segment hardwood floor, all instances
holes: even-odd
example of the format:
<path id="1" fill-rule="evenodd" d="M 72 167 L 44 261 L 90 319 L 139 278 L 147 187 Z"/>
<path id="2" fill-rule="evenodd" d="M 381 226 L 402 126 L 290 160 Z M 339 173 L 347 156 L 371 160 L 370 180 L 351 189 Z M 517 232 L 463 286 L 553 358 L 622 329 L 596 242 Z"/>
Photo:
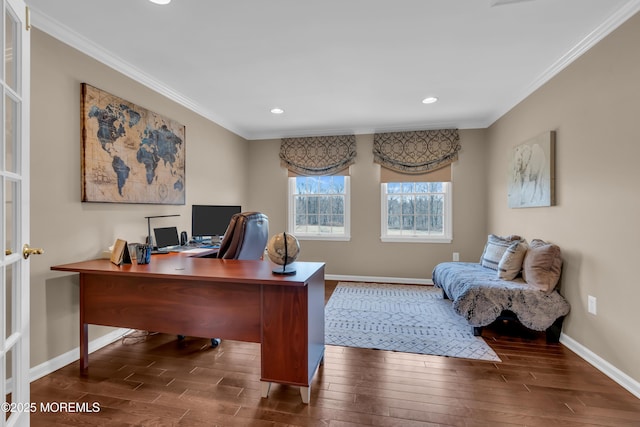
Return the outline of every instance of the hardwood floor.
<path id="1" fill-rule="evenodd" d="M 30 400 L 38 405 L 54 403 L 50 412 L 37 411 L 30 417 L 33 426 L 305 426 L 345 427 L 363 425 L 388 426 L 640 426 L 640 400 L 560 344 L 546 344 L 543 334 L 528 333 L 506 325 L 497 325 L 485 331 L 485 338 L 501 359 L 499 363 L 385 351 L 327 346 L 324 364 L 313 379 L 310 405 L 302 404 L 298 388 L 273 384 L 268 400 L 260 397 L 259 344 L 225 341 L 216 349 L 209 348 L 209 339 L 189 338 L 180 342 L 172 335 L 156 334 L 130 343 L 119 341 L 91 354 L 89 373 L 80 376 L 78 361 L 32 383 Z M 58 403 L 79 402 L 98 412 L 53 411 Z M 335 287 L 336 282 L 327 282 L 327 299 Z"/>

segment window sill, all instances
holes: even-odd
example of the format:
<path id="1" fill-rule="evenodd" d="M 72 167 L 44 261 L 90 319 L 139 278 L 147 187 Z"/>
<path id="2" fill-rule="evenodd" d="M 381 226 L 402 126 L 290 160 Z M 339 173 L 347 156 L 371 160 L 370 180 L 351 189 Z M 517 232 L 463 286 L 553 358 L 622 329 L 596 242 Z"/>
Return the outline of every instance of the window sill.
<path id="1" fill-rule="evenodd" d="M 327 241 L 350 241 L 350 236 L 334 236 L 312 235 L 303 235 L 291 233 L 292 234 L 300 241 L 301 240 L 306 240 Z"/>
<path id="2" fill-rule="evenodd" d="M 430 238 L 416 237 L 399 237 L 381 236 L 380 240 L 384 243 L 390 242 L 391 243 L 445 243 L 452 243 L 452 238 L 446 237 L 434 237 Z"/>

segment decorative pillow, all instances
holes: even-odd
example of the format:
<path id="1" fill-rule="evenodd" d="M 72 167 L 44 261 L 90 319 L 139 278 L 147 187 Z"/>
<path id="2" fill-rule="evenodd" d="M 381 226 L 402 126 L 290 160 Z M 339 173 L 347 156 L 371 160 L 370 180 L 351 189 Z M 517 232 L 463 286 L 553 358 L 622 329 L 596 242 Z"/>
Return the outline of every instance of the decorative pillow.
<path id="1" fill-rule="evenodd" d="M 525 281 L 537 287 L 544 292 L 551 292 L 556 286 L 559 280 L 562 266 L 562 261 L 560 248 L 556 245 L 537 239 L 533 239 L 530 244 L 524 259 L 522 274 Z"/>
<path id="2" fill-rule="evenodd" d="M 519 241 L 521 240 L 520 236 L 514 235 L 503 237 L 492 234 L 488 236 L 488 238 L 480 262 L 483 267 L 489 268 L 494 270 L 498 270 L 498 265 L 507 248 L 515 241 Z"/>
<path id="3" fill-rule="evenodd" d="M 523 240 L 521 241 L 517 241 L 510 244 L 504 253 L 498 265 L 498 278 L 505 280 L 513 280 L 521 273 L 524 258 L 528 248 L 527 242 Z"/>

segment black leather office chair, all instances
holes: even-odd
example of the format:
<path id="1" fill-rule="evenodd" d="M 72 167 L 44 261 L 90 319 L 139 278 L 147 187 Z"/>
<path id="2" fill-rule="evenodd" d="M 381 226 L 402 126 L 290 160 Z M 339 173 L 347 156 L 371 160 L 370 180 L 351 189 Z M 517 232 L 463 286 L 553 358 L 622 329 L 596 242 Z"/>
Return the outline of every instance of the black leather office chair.
<path id="1" fill-rule="evenodd" d="M 258 260 L 264 255 L 269 233 L 267 216 L 258 212 L 245 212 L 234 214 L 232 217 L 226 231 L 217 254 L 217 258 L 222 259 L 251 260 Z M 221 340 L 218 338 L 211 338 L 211 346 L 215 348 L 220 344 Z M 184 336 L 179 334 L 178 339 L 184 339 Z"/>

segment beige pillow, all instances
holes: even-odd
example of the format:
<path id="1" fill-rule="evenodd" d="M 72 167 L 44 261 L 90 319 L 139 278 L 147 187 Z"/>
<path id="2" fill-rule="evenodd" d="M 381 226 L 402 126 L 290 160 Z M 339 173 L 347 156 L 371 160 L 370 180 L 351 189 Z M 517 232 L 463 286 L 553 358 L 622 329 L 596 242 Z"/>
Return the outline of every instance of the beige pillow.
<path id="1" fill-rule="evenodd" d="M 560 278 L 562 263 L 561 252 L 559 246 L 534 238 L 531 242 L 524 258 L 522 274 L 524 279 L 527 283 L 535 286 L 545 292 L 551 292 L 556 286 Z"/>
<path id="2" fill-rule="evenodd" d="M 521 273 L 524 258 L 528 248 L 527 242 L 523 240 L 511 243 L 504 253 L 498 265 L 498 278 L 505 280 L 513 280 Z"/>
<path id="3" fill-rule="evenodd" d="M 490 234 L 481 257 L 480 264 L 484 267 L 489 268 L 494 270 L 498 270 L 498 265 L 507 248 L 515 241 L 519 241 L 521 240 L 520 236 L 513 235 L 502 237 L 492 234 Z"/>

